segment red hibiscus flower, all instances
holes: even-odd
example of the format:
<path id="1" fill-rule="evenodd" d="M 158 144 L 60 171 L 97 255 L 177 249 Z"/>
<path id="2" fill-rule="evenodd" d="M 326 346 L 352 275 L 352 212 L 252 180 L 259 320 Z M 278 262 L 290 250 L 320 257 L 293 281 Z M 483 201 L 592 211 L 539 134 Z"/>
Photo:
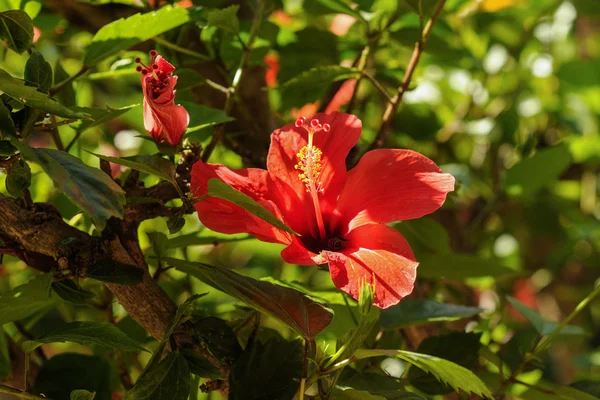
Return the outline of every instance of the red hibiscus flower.
<path id="1" fill-rule="evenodd" d="M 341 113 L 317 114 L 308 124 L 303 118 L 272 133 L 266 170 L 254 168 L 231 170 L 222 165 L 198 162 L 193 166 L 191 185 L 193 193 L 198 196 L 207 193 L 207 181 L 212 178 L 219 178 L 237 190 L 251 197 L 279 218 L 300 236 L 291 235 L 274 227 L 230 202 L 212 197 L 194 203 L 200 219 L 209 229 L 229 234 L 247 232 L 263 241 L 287 244 L 281 255 L 286 262 L 302 265 L 328 264 L 332 280 L 337 287 L 357 299 L 362 281 L 370 282 L 375 288 L 375 305 L 385 308 L 396 304 L 413 290 L 418 264 L 408 243 L 399 232 L 384 223 L 417 218 L 437 210 L 454 187 L 454 177 L 443 172 L 431 160 L 413 151 L 394 149 L 373 150 L 365 154 L 354 168 L 347 172 L 345 161 L 350 150 L 358 141 L 361 131 L 361 121 L 353 115 Z"/>
<path id="2" fill-rule="evenodd" d="M 177 82 L 177 76 L 173 76 L 174 66 L 154 51 L 150 51 L 152 58 L 149 66 L 143 65 L 138 57 L 135 62 L 142 64 L 136 68 L 142 73 L 142 86 L 144 94 L 143 107 L 145 128 L 157 144 L 164 143 L 174 147 L 178 146 L 181 141 L 189 123 L 189 115 L 183 106 L 174 104 L 175 92 L 174 88 Z"/>

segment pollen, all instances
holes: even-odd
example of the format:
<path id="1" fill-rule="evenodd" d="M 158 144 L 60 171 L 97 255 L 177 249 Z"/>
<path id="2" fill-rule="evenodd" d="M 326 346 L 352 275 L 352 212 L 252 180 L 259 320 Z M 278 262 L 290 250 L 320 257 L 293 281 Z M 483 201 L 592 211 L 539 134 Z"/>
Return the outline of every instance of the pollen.
<path id="1" fill-rule="evenodd" d="M 308 144 L 305 146 L 296 154 L 298 161 L 294 168 L 299 170 L 298 178 L 306 185 L 306 191 L 315 194 L 324 192 L 323 183 L 319 180 L 322 170 L 322 157 L 323 153 L 320 149 L 313 145 L 313 135 L 319 131 L 329 132 L 330 128 L 329 124 L 321 124 L 318 119 L 312 119 L 307 125 L 305 117 L 301 117 L 295 122 L 295 126 L 299 128 L 304 128 L 308 133 Z"/>

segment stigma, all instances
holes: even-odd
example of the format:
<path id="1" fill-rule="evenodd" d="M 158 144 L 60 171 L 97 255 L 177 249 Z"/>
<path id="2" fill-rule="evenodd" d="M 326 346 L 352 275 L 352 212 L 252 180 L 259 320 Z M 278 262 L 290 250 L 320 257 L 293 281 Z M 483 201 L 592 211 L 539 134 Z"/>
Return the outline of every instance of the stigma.
<path id="1" fill-rule="evenodd" d="M 316 132 L 329 132 L 330 128 L 330 124 L 321 124 L 318 119 L 312 119 L 307 125 L 305 117 L 301 117 L 295 122 L 295 126 L 306 130 L 308 134 L 308 143 L 296 154 L 298 161 L 294 168 L 299 170 L 298 178 L 306 185 L 306 191 L 314 195 L 324 192 L 323 182 L 319 179 L 322 171 L 322 157 L 323 153 L 320 149 L 313 145 L 313 138 Z"/>

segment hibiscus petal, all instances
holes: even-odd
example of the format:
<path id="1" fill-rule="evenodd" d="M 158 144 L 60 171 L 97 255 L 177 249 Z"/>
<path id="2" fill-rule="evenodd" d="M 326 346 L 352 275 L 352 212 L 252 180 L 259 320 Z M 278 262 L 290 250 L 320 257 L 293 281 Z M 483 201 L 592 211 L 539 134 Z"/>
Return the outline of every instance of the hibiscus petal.
<path id="1" fill-rule="evenodd" d="M 161 55 L 158 55 L 155 59 L 154 63 L 158 65 L 158 70 L 167 74 L 171 73 L 175 71 L 175 67 L 170 63 L 164 59 Z"/>
<path id="2" fill-rule="evenodd" d="M 374 304 L 381 308 L 386 308 L 396 304 L 413 291 L 416 274 L 418 264 L 408 243 L 399 232 L 383 224 L 372 224 L 362 226 L 350 232 L 346 237 L 346 248 L 341 252 L 323 252 L 327 258 L 332 279 L 337 287 L 358 300 L 361 282 L 367 282 L 375 286 Z"/>
<path id="3" fill-rule="evenodd" d="M 284 261 L 291 264 L 308 266 L 312 265 L 323 264 L 328 261 L 321 254 L 317 254 L 307 249 L 298 236 L 293 236 L 291 244 L 281 252 L 281 256 Z"/>
<path id="4" fill-rule="evenodd" d="M 332 221 L 332 229 L 337 226 L 342 232 L 349 231 L 362 225 L 374 222 L 387 222 L 414 219 L 433 212 L 443 205 L 447 194 L 454 189 L 454 176 L 442 172 L 436 164 L 425 156 L 410 150 L 391 149 L 371 150 L 363 156 L 356 167 L 349 171 L 344 191 L 340 197 L 335 217 Z"/>
<path id="5" fill-rule="evenodd" d="M 145 97 L 144 100 L 144 124 L 145 128 L 153 137 L 157 143 L 166 142 L 172 146 L 177 146 L 181 141 L 189 123 L 189 114 L 183 106 L 173 104 L 164 106 L 157 105 Z"/>
<path id="6" fill-rule="evenodd" d="M 237 233 L 248 233 L 263 241 L 288 244 L 291 240 L 291 235 L 278 229 L 240 207 L 226 200 L 209 197 L 194 203 L 200 220 L 205 226 L 214 231 L 230 234 Z M 269 210 L 278 218 L 282 219 L 281 213 L 274 203 L 268 199 L 269 178 L 267 170 L 252 168 L 233 171 L 222 165 L 208 164 L 199 161 L 194 164 L 191 174 L 191 191 L 196 198 L 208 193 L 208 180 L 212 178 L 219 178 L 237 190 L 249 196 Z"/>
<path id="7" fill-rule="evenodd" d="M 314 139 L 314 145 L 322 151 L 322 170 L 320 178 L 324 192 L 320 197 L 321 201 L 321 207 L 324 212 L 331 206 L 335 204 L 346 179 L 346 158 L 349 152 L 358 141 L 361 133 L 362 122 L 354 115 L 336 112 L 328 115 L 324 114 L 316 114 L 312 119 L 316 118 L 323 124 L 327 123 L 332 128 L 327 133 L 322 131 L 315 134 Z M 291 186 L 302 200 L 309 210 L 312 210 L 312 204 L 304 184 L 298 177 L 298 171 L 294 167 L 298 162 L 297 154 L 301 148 L 307 145 L 308 134 L 304 128 L 298 128 L 292 123 L 272 133 L 271 138 L 271 144 L 267 160 L 267 168 L 271 173 Z"/>

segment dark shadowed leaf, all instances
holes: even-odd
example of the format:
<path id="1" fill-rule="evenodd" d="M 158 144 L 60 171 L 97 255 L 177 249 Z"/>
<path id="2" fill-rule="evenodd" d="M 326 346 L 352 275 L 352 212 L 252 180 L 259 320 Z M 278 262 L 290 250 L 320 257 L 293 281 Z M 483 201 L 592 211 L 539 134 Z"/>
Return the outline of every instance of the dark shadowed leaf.
<path id="1" fill-rule="evenodd" d="M 230 400 L 287 399 L 291 399 L 297 391 L 302 371 L 303 355 L 303 347 L 300 341 L 289 342 L 279 339 L 272 338 L 263 344 L 258 341 L 253 341 L 233 364 L 230 377 Z"/>
<path id="2" fill-rule="evenodd" d="M 178 78 L 177 83 L 177 89 L 178 93 L 183 91 L 189 89 L 205 84 L 205 79 L 201 73 L 195 70 L 186 68 L 176 70 L 175 74 Z M 186 109 L 189 113 L 189 110 L 186 105 Z"/>
<path id="3" fill-rule="evenodd" d="M 600 380 L 593 380 L 589 379 L 587 380 L 581 380 L 574 382 L 569 386 L 587 394 L 600 398 Z"/>
<path id="4" fill-rule="evenodd" d="M 512 370 L 517 368 L 527 353 L 531 351 L 539 340 L 540 336 L 538 332 L 533 327 L 529 327 L 526 329 L 517 330 L 512 337 L 500 350 L 497 354 L 504 363 Z"/>
<path id="5" fill-rule="evenodd" d="M 208 25 L 214 26 L 216 27 L 235 34 L 239 32 L 239 20 L 237 16 L 237 13 L 239 9 L 239 5 L 234 5 L 221 9 L 215 9 L 208 11 L 207 15 L 207 19 Z"/>
<path id="6" fill-rule="evenodd" d="M 20 320 L 40 311 L 49 309 L 55 305 L 56 300 L 51 294 L 51 290 L 52 274 L 44 274 L 35 277 L 25 284 L 17 287 L 11 291 L 0 296 L 0 326 L 6 323 Z"/>
<path id="7" fill-rule="evenodd" d="M 336 389 L 333 393 L 332 400 L 426 400 L 425 398 L 416 394 L 408 392 L 392 391 L 380 391 L 374 392 L 363 390 L 352 389 L 340 390 Z"/>
<path id="8" fill-rule="evenodd" d="M 0 98 L 0 138 L 6 137 L 7 135 L 12 136 L 16 136 L 16 130 L 13 119 L 11 113 Z M 3 154 L 3 152 L 6 153 L 7 150 L 0 146 L 0 155 L 10 155 L 12 154 Z"/>
<path id="9" fill-rule="evenodd" d="M 14 145 L 18 147 L 23 157 L 29 161 L 38 163 L 54 182 L 56 188 L 63 192 L 66 196 L 83 210 L 89 214 L 92 220 L 99 230 L 104 229 L 107 220 L 112 217 L 122 218 L 125 201 L 125 195 L 123 190 L 107 175 L 99 169 L 91 167 L 85 164 L 78 158 L 63 151 L 41 148 L 37 149 L 29 147 L 17 141 L 13 141 Z"/>
<path id="10" fill-rule="evenodd" d="M 11 156 L 17 153 L 18 149 L 9 142 L 11 141 L 5 140 L 0 140 L 0 156 L 4 157 Z M 0 115 L 1 113 L 1 103 L 0 105 Z M 0 123 L 2 123 L 1 118 L 0 116 Z"/>
<path id="11" fill-rule="evenodd" d="M 169 248 L 178 248 L 190 246 L 203 245 L 217 245 L 223 243 L 242 241 L 252 239 L 252 237 L 246 234 L 221 236 L 200 236 L 196 233 L 192 233 L 183 235 L 168 239 Z"/>
<path id="12" fill-rule="evenodd" d="M 190 370 L 186 359 L 178 352 L 173 352 L 168 355 L 153 368 L 147 371 L 145 375 L 136 382 L 135 386 L 125 395 L 124 400 L 158 400 L 162 399 L 179 400 L 187 400 L 190 390 Z"/>
<path id="13" fill-rule="evenodd" d="M 423 324 L 431 322 L 448 321 L 452 321 L 477 315 L 481 310 L 476 307 L 471 307 L 459 305 L 439 303 L 431 300 L 415 300 L 408 298 L 401 301 L 398 305 L 382 310 L 381 319 L 381 327 L 384 329 L 395 329 L 400 327 Z"/>
<path id="14" fill-rule="evenodd" d="M 236 190 L 218 178 L 211 178 L 208 182 L 208 193 L 210 196 L 220 198 L 231 202 L 235 204 L 256 216 L 262 219 L 275 227 L 292 234 L 296 233 L 281 221 L 269 211 L 250 197 Z"/>
<path id="15" fill-rule="evenodd" d="M 185 218 L 181 215 L 174 215 L 167 220 L 167 227 L 169 231 L 169 234 L 174 234 L 180 231 L 185 225 Z"/>
<path id="16" fill-rule="evenodd" d="M 94 400 L 111 400 L 112 396 L 111 371 L 110 363 L 98 356 L 93 356 L 71 353 L 64 353 L 56 355 L 44 362 L 34 383 L 34 392 L 38 394 L 43 393 L 48 399 L 71 399 L 71 393 L 75 390 L 85 390 L 96 393 Z"/>
<path id="17" fill-rule="evenodd" d="M 480 338 L 481 334 L 458 332 L 453 332 L 448 334 L 439 336 L 431 336 L 424 339 L 419 346 L 417 352 L 439 357 L 457 364 L 469 370 L 474 369 L 477 364 L 479 358 Z M 439 382 L 435 377 L 420 369 L 416 368 L 411 368 L 408 374 L 408 378 L 411 384 L 421 391 L 432 395 L 445 394 L 449 393 L 453 391 L 452 387 Z"/>
<path id="18" fill-rule="evenodd" d="M 207 317 L 197 321 L 194 325 L 193 335 L 199 339 L 209 349 L 211 353 L 221 360 L 230 361 L 236 360 L 242 350 L 239 344 L 236 334 L 226 321 L 215 317 Z"/>
<path id="19" fill-rule="evenodd" d="M 131 109 L 138 105 L 132 105 L 116 109 L 106 108 L 74 107 L 73 110 L 80 111 L 78 112 L 89 114 L 93 120 L 86 120 L 82 121 L 76 129 L 77 132 L 81 133 L 85 131 L 90 128 L 100 125 L 118 117 L 124 114 Z"/>
<path id="20" fill-rule="evenodd" d="M 20 159 L 15 163 L 14 163 L 8 171 L 6 178 L 6 191 L 14 197 L 19 198 L 23 196 L 26 189 L 30 188 L 31 182 L 31 170 L 28 164 L 24 160 Z"/>
<path id="21" fill-rule="evenodd" d="M 331 13 L 340 14 L 338 13 L 349 15 L 361 20 L 363 19 L 358 11 L 351 7 L 347 3 L 342 0 L 317 0 L 313 3 L 309 3 L 304 6 L 312 13 L 319 14 L 326 14 Z"/>
<path id="22" fill-rule="evenodd" d="M 169 258 L 163 260 L 177 269 L 194 276 L 209 285 L 240 300 L 259 311 L 266 313 L 282 321 L 290 326 L 307 338 L 313 338 L 330 323 L 333 315 L 325 306 L 311 299 L 305 295 L 293 289 L 276 285 L 268 282 L 260 281 L 241 275 L 229 270 L 200 263 L 188 262 L 181 260 Z"/>
<path id="23" fill-rule="evenodd" d="M 173 184 L 176 185 L 175 176 L 175 167 L 173 163 L 159 155 L 149 155 L 126 157 L 119 158 L 90 153 L 106 161 L 121 165 L 152 175 L 156 176 Z"/>
<path id="24" fill-rule="evenodd" d="M 85 390 L 78 389 L 71 392 L 70 399 L 71 400 L 94 400 L 95 396 L 95 394 L 96 393 Z"/>
<path id="25" fill-rule="evenodd" d="M 360 75 L 359 69 L 353 68 L 349 68 L 336 65 L 328 65 L 313 68 L 285 82 L 281 87 L 282 97 L 286 102 L 286 106 L 290 108 L 294 106 L 301 106 L 309 102 L 313 102 L 322 96 L 327 87 L 334 82 L 347 79 L 357 79 Z"/>
<path id="26" fill-rule="evenodd" d="M 84 289 L 78 286 L 78 284 L 71 280 L 63 280 L 52 283 L 52 288 L 56 294 L 64 300 L 70 303 L 77 305 L 86 305 L 90 299 L 94 298 L 95 295 L 91 292 Z"/>
<path id="27" fill-rule="evenodd" d="M 451 252 L 449 235 L 445 228 L 438 222 L 430 218 L 425 217 L 401 222 L 403 223 L 394 224 L 394 228 L 401 232 L 412 245 L 414 243 L 413 239 L 417 241 L 431 252 L 438 253 L 447 253 Z"/>
<path id="28" fill-rule="evenodd" d="M 212 108 L 197 104 L 183 101 L 181 103 L 187 110 L 190 116 L 190 122 L 186 131 L 186 135 L 200 130 L 209 127 L 217 125 L 234 120 L 234 119 L 226 114 L 223 110 Z"/>
<path id="29" fill-rule="evenodd" d="M 76 105 L 76 95 L 73 87 L 73 83 L 71 81 L 70 83 L 63 85 L 61 90 L 54 96 L 60 103 L 67 107 L 72 107 Z M 60 60 L 55 64 L 54 75 L 54 82 L 58 84 L 64 81 L 69 78 L 69 74 L 65 71 Z"/>
<path id="30" fill-rule="evenodd" d="M 568 148 L 564 143 L 557 146 L 540 150 L 531 157 L 522 160 L 507 171 L 504 183 L 508 194 L 512 196 L 530 196 L 557 179 L 568 167 L 571 163 L 571 154 Z"/>
<path id="31" fill-rule="evenodd" d="M 451 386 L 457 391 L 462 390 L 468 393 L 473 393 L 493 400 L 493 396 L 489 389 L 474 373 L 467 369 L 450 361 L 429 355 L 400 350 L 361 349 L 356 351 L 355 356 L 357 360 L 372 357 L 384 356 L 391 357 L 397 357 L 431 374 L 440 381 L 446 383 Z"/>
<path id="32" fill-rule="evenodd" d="M 4 331 L 0 328 L 0 379 L 8 376 L 11 372 L 11 358 L 9 353 L 8 342 Z"/>
<path id="33" fill-rule="evenodd" d="M 73 342 L 88 346 L 95 345 L 115 350 L 130 352 L 135 352 L 146 351 L 141 345 L 129 337 L 113 324 L 105 322 L 83 321 L 76 321 L 64 325 L 34 340 L 26 341 L 22 344 L 24 351 L 30 352 L 43 344 L 62 342 Z"/>
<path id="34" fill-rule="evenodd" d="M 83 119 L 87 119 L 90 117 L 83 113 L 73 111 L 54 100 L 49 98 L 47 94 L 38 91 L 36 87 L 26 85 L 24 80 L 17 79 L 4 70 L 0 69 L 0 90 L 10 97 L 19 102 L 36 109 L 58 116 L 66 118 Z"/>
<path id="35" fill-rule="evenodd" d="M 419 273 L 424 277 L 437 279 L 442 278 L 461 281 L 469 278 L 489 276 L 496 277 L 514 275 L 519 273 L 496 260 L 481 258 L 477 256 L 466 254 L 453 254 L 421 254 L 419 258 Z"/>
<path id="36" fill-rule="evenodd" d="M 86 273 L 86 277 L 94 279 L 99 281 L 124 285 L 135 285 L 141 282 L 144 274 L 144 270 L 133 265 L 119 263 L 111 260 L 97 263 L 89 267 Z"/>
<path id="37" fill-rule="evenodd" d="M 34 50 L 28 60 L 25 66 L 24 79 L 27 83 L 37 87 L 44 92 L 48 92 L 48 91 L 52 85 L 53 78 L 51 65 L 44 59 L 42 54 L 36 50 Z"/>
<path id="38" fill-rule="evenodd" d="M 507 296 L 508 302 L 520 312 L 535 328 L 540 335 L 551 335 L 560 323 L 544 320 L 541 315 L 534 310 L 528 307 L 511 296 Z M 560 335 L 585 335 L 586 331 L 581 327 L 573 325 L 567 325 L 560 331 Z"/>
<path id="39" fill-rule="evenodd" d="M 185 23 L 189 20 L 188 10 L 182 7 L 177 7 L 165 6 L 158 10 L 143 14 L 137 14 L 125 19 L 120 19 L 102 27 L 94 36 L 84 58 L 84 64 L 90 67 L 93 66 L 107 57 L 115 55 L 120 51 L 127 49 L 134 45 L 166 32 Z"/>
<path id="40" fill-rule="evenodd" d="M 21 10 L 10 10 L 0 13 L 0 39 L 4 41 L 8 47 L 18 53 L 21 53 L 27 50 L 31 47 L 34 33 L 33 32 L 33 22 L 27 13 Z"/>

